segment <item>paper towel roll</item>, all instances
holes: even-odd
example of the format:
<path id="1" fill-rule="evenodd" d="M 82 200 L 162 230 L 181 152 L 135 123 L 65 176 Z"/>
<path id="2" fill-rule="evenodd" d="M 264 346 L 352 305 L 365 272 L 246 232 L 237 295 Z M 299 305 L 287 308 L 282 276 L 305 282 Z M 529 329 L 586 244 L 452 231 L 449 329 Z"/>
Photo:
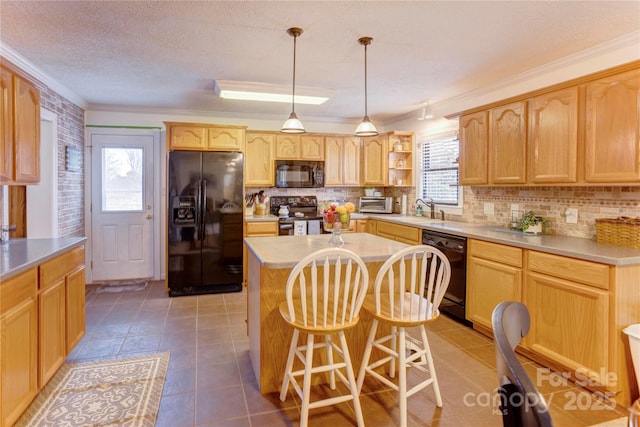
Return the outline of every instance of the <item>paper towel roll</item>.
<path id="1" fill-rule="evenodd" d="M 405 194 L 402 195 L 401 208 L 401 214 L 403 215 L 407 215 L 407 195 Z"/>

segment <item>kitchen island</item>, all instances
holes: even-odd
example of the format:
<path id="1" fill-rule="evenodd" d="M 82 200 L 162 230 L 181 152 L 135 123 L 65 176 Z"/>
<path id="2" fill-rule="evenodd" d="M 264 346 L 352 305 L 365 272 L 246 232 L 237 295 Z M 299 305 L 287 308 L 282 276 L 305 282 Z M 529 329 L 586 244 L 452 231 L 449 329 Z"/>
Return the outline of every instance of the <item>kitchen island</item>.
<path id="1" fill-rule="evenodd" d="M 293 330 L 282 318 L 278 309 L 279 303 L 286 301 L 285 292 L 286 282 L 293 267 L 305 256 L 315 251 L 330 247 L 329 241 L 330 235 L 319 235 L 264 237 L 246 237 L 244 241 L 248 251 L 248 327 L 250 359 L 256 376 L 261 394 L 279 391 L 285 367 L 287 354 Z M 343 248 L 351 250 L 359 255 L 367 266 L 369 274 L 369 293 L 373 292 L 373 284 L 377 273 L 382 264 L 392 255 L 408 245 L 365 233 L 344 233 L 343 237 L 345 244 Z M 345 333 L 355 371 L 359 369 L 371 319 L 362 311 L 358 325 Z"/>

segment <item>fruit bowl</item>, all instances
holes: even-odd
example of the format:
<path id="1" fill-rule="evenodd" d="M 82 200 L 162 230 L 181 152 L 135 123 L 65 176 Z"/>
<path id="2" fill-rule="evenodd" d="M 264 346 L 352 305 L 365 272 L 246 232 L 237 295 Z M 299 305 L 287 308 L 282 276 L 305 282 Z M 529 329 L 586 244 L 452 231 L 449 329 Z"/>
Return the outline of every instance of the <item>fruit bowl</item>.
<path id="1" fill-rule="evenodd" d="M 323 226 L 325 231 L 333 233 L 329 242 L 331 245 L 342 246 L 344 242 L 340 234 L 342 230 L 348 230 L 350 223 L 350 213 L 354 211 L 356 206 L 349 202 L 344 205 L 338 206 L 333 204 L 327 209 L 323 210 Z"/>

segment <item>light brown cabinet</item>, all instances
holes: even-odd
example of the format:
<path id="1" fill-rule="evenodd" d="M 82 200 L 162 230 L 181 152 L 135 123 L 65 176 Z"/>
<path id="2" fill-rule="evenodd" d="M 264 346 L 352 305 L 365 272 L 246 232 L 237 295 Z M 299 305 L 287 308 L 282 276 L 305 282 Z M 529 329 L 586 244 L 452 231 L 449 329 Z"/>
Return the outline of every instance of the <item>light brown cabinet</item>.
<path id="1" fill-rule="evenodd" d="M 523 100 L 505 105 L 492 108 L 489 112 L 489 182 L 493 184 L 515 184 L 526 183 L 526 104 Z"/>
<path id="2" fill-rule="evenodd" d="M 473 239 L 469 239 L 467 243 L 467 281 L 466 304 L 466 318 L 470 321 L 492 331 L 491 315 L 495 307 L 502 301 L 522 301 L 523 249 Z"/>
<path id="3" fill-rule="evenodd" d="M 20 75 L 3 66 L 0 69 L 0 152 L 2 156 L 0 163 L 0 184 L 35 184 L 40 182 L 40 157 L 39 153 L 40 145 L 40 92 L 33 83 Z"/>
<path id="4" fill-rule="evenodd" d="M 188 123 L 165 122 L 167 133 L 167 149 L 176 150 L 200 150 L 223 151 L 244 151 L 245 132 L 246 126 L 220 125 L 210 124 Z"/>
<path id="5" fill-rule="evenodd" d="M 462 185 L 479 185 L 488 183 L 488 110 L 462 116 L 459 121 L 459 140 L 460 144 L 459 155 L 459 183 Z"/>
<path id="6" fill-rule="evenodd" d="M 630 71 L 602 78 L 586 84 L 586 120 L 585 143 L 585 181 L 589 183 L 601 183 L 640 182 L 640 101 L 640 68 Z"/>
<path id="7" fill-rule="evenodd" d="M 387 184 L 388 162 L 388 137 L 383 135 L 379 135 L 374 137 L 368 137 L 362 138 L 362 176 L 361 185 L 370 186 L 384 186 Z"/>
<path id="8" fill-rule="evenodd" d="M 0 298 L 1 304 L 0 333 L 0 400 L 2 404 L 0 422 L 0 426 L 11 426 L 27 408 L 38 392 L 38 331 L 37 288 L 37 268 L 33 268 L 27 271 L 0 283 Z"/>
<path id="9" fill-rule="evenodd" d="M 524 301 L 529 310 L 531 318 L 531 327 L 526 339 L 528 349 L 532 352 L 555 362 L 569 372 L 581 372 L 586 376 L 608 387 L 616 387 L 617 379 L 608 385 L 608 374 L 615 371 L 609 357 L 609 281 L 610 268 L 606 265 L 532 251 L 528 251 L 528 257 Z"/>
<path id="10" fill-rule="evenodd" d="M 367 224 L 368 220 L 367 219 L 363 219 L 353 220 L 354 219 L 350 220 L 348 232 L 367 232 Z"/>
<path id="11" fill-rule="evenodd" d="M 278 159 L 304 160 L 319 161 L 324 160 L 324 136 L 320 135 L 276 135 L 276 145 L 275 158 Z"/>
<path id="12" fill-rule="evenodd" d="M 325 186 L 360 186 L 360 139 L 356 137 L 349 137 L 327 136 L 325 139 Z"/>
<path id="13" fill-rule="evenodd" d="M 38 392 L 49 381 L 85 333 L 85 308 L 84 247 L 76 247 L 23 273 L 4 281 L 0 285 L 0 329 L 1 333 L 0 358 L 1 371 L 0 380 L 0 391 L 1 411 L 0 426 L 11 426 L 27 408 Z"/>
<path id="14" fill-rule="evenodd" d="M 417 245 L 422 243 L 422 230 L 419 228 L 383 221 L 376 221 L 376 235 L 382 237 L 411 245 Z"/>
<path id="15" fill-rule="evenodd" d="M 245 186 L 275 186 L 274 154 L 275 134 L 256 133 L 248 131 L 246 135 L 245 160 Z"/>
<path id="16" fill-rule="evenodd" d="M 554 183 L 575 183 L 577 179 L 579 88 L 575 86 L 565 89 L 538 96 L 528 101 L 529 120 L 528 125 L 528 182 L 533 184 Z"/>

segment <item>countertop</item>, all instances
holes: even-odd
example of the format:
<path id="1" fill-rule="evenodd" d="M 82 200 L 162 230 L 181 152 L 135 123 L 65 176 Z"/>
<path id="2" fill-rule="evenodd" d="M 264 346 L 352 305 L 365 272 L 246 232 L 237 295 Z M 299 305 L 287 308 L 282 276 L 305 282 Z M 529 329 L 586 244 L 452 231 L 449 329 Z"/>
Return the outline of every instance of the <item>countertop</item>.
<path id="1" fill-rule="evenodd" d="M 550 235 L 531 235 L 506 229 L 495 231 L 499 227 L 452 221 L 443 221 L 439 219 L 431 219 L 426 217 L 406 216 L 395 214 L 372 214 L 366 215 L 360 214 L 364 218 L 369 218 L 417 227 L 419 228 L 471 238 L 559 255 L 617 266 L 628 265 L 640 265 L 640 249 L 631 248 L 602 244 L 598 243 L 594 240 L 584 238 Z"/>
<path id="2" fill-rule="evenodd" d="M 305 256 L 320 249 L 332 247 L 329 244 L 330 234 L 323 234 L 319 235 L 262 237 L 248 237 L 244 239 L 248 249 L 254 253 L 264 266 L 272 269 L 292 267 Z M 366 262 L 377 262 L 385 261 L 392 255 L 408 245 L 366 233 L 343 233 L 342 237 L 345 243 L 342 248 L 348 249 L 356 253 Z"/>
<path id="3" fill-rule="evenodd" d="M 70 237 L 68 238 L 34 239 L 13 239 L 8 242 L 0 244 L 0 281 L 5 280 L 27 270 L 82 244 L 86 241 L 86 237 Z"/>

